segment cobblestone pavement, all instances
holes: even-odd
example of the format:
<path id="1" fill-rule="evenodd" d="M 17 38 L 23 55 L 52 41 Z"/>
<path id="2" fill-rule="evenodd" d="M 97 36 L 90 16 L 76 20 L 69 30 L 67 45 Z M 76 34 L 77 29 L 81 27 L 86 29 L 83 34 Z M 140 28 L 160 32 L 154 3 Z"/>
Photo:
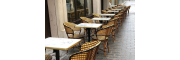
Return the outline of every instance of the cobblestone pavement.
<path id="1" fill-rule="evenodd" d="M 95 60 L 135 60 L 135 3 L 134 1 L 132 2 L 133 1 L 129 2 L 131 1 L 127 2 L 123 5 L 131 5 L 129 16 L 128 14 L 125 20 L 122 25 L 122 26 L 119 27 L 119 31 L 120 32 L 116 33 L 116 39 L 114 43 L 113 41 L 110 37 L 109 42 L 109 50 L 110 50 L 108 54 L 107 52 L 107 57 L 105 57 L 104 52 L 100 50 L 99 50 Z M 70 48 L 68 53 L 65 52 L 67 51 L 60 50 L 60 59 L 63 60 L 68 60 L 70 55 L 74 53 L 79 51 L 79 50 L 75 48 L 75 49 Z M 55 53 L 51 53 L 54 51 L 51 49 L 47 49 L 46 52 L 46 54 L 48 54 L 52 55 L 53 59 L 52 57 L 52 60 L 55 60 Z M 100 47 L 103 47 L 101 44 Z"/>

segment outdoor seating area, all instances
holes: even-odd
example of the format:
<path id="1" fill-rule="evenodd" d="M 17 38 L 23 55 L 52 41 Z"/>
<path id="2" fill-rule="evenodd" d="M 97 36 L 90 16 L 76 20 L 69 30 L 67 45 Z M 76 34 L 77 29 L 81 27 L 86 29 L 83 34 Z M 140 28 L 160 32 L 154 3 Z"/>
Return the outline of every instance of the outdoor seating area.
<path id="1" fill-rule="evenodd" d="M 1 36 L 1 60 L 180 60 L 179 56 L 180 52 L 179 45 L 180 28 L 179 30 L 180 23 L 180 19 L 178 14 L 180 9 L 177 9 L 179 3 L 177 1 L 157 0 L 159 1 L 131 0 L 43 0 L 45 1 L 37 0 L 2 0 L 1 3 Z M 171 7 L 176 9 L 169 9 L 166 7 Z"/>
<path id="2" fill-rule="evenodd" d="M 70 22 L 64 22 L 63 25 L 65 29 L 66 33 L 66 34 L 68 38 L 66 38 L 50 37 L 46 38 L 45 50 L 48 49 L 53 49 L 53 51 L 55 54 L 56 60 L 58 60 L 60 59 L 59 54 L 60 54 L 59 50 L 66 50 L 68 54 L 68 50 L 71 49 L 75 49 L 79 50 L 79 52 L 75 52 L 69 56 L 69 60 L 95 60 L 96 58 L 97 53 L 98 55 L 98 50 L 104 52 L 104 56 L 106 57 L 110 50 L 109 41 L 117 42 L 116 41 L 116 33 L 118 33 L 120 28 L 125 20 L 128 14 L 129 14 L 129 10 L 131 6 L 127 5 L 118 5 L 101 11 L 102 13 L 103 14 L 99 14 L 93 13 L 93 18 L 84 17 L 80 17 L 81 21 L 82 22 L 78 24 Z M 45 60 L 51 60 L 52 56 L 46 54 Z M 102 47 L 98 46 L 100 45 L 104 45 Z M 79 33 L 74 33 L 77 32 Z M 59 43 L 60 42 L 62 43 Z"/>

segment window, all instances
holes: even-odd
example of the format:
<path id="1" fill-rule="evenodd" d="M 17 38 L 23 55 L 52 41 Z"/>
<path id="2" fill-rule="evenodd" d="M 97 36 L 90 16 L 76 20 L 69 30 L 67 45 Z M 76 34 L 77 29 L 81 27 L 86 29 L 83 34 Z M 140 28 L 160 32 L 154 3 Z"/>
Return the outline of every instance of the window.
<path id="1" fill-rule="evenodd" d="M 92 14 L 92 0 L 66 0 L 67 9 L 68 21 L 69 22 L 74 22 L 78 20 L 79 19 L 81 18 L 79 17 L 85 17 L 91 14 Z"/>
<path id="2" fill-rule="evenodd" d="M 85 15 L 84 5 L 85 7 L 84 3 L 84 0 L 77 0 L 76 2 L 77 4 L 76 5 L 77 7 L 78 19 L 81 17 L 84 17 Z"/>
<path id="3" fill-rule="evenodd" d="M 68 17 L 67 15 L 68 19 L 68 22 L 71 22 L 75 20 L 75 15 L 74 4 L 74 0 L 66 0 L 67 12 Z"/>

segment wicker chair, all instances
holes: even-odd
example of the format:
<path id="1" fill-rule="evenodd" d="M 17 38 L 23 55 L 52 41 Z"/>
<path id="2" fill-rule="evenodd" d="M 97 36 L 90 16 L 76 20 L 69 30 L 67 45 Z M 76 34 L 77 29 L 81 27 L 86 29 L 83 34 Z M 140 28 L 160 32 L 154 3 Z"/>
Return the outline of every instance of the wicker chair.
<path id="1" fill-rule="evenodd" d="M 129 15 L 129 10 L 131 6 L 127 6 L 128 10 L 127 12 L 128 12 Z"/>
<path id="2" fill-rule="evenodd" d="M 99 14 L 93 13 L 94 17 L 100 18 L 101 16 Z"/>
<path id="3" fill-rule="evenodd" d="M 118 5 L 118 7 L 119 7 L 123 5 Z"/>
<path id="4" fill-rule="evenodd" d="M 80 52 L 75 53 L 70 56 L 69 60 L 95 60 L 97 52 L 99 48 L 99 46 L 101 42 L 102 41 L 90 41 L 92 42 L 87 42 L 82 45 L 81 48 Z"/>
<path id="5" fill-rule="evenodd" d="M 63 24 L 66 31 L 66 33 L 69 39 L 70 38 L 79 38 L 83 37 L 83 34 L 80 34 L 81 32 L 81 28 L 76 28 L 75 25 L 78 25 L 73 23 L 67 22 L 66 22 L 64 23 Z M 75 34 L 74 35 L 74 31 L 80 31 L 79 34 Z M 69 35 L 70 34 L 72 35 Z"/>
<path id="6" fill-rule="evenodd" d="M 119 23 L 120 27 L 122 25 L 123 17 L 123 12 L 118 13 L 117 15 L 114 15 L 119 17 L 118 25 Z"/>
<path id="7" fill-rule="evenodd" d="M 106 11 L 110 11 L 111 9 L 112 8 L 107 8 Z"/>
<path id="8" fill-rule="evenodd" d="M 112 9 L 116 9 L 116 7 L 112 7 Z"/>
<path id="9" fill-rule="evenodd" d="M 45 60 L 52 60 L 52 56 L 50 55 L 45 54 Z"/>
<path id="10" fill-rule="evenodd" d="M 101 29 L 97 31 L 96 36 L 93 36 L 92 39 L 94 40 L 98 40 L 102 42 L 103 44 L 103 49 L 99 49 L 105 52 L 105 57 L 106 55 L 106 50 L 107 48 L 109 53 L 108 39 L 109 35 L 110 37 L 112 26 L 115 26 L 113 24 L 111 25 L 106 25 L 102 26 L 102 28 Z"/>
<path id="11" fill-rule="evenodd" d="M 93 20 L 90 19 L 85 17 L 79 17 L 81 18 L 83 23 L 93 23 Z"/>
<path id="12" fill-rule="evenodd" d="M 127 12 L 125 8 L 124 8 L 116 15 L 119 16 L 121 19 L 121 24 L 123 22 L 126 16 L 126 12 Z"/>
<path id="13" fill-rule="evenodd" d="M 114 25 L 110 28 L 112 29 L 111 32 L 113 38 L 113 42 L 115 42 L 115 30 L 117 30 L 118 26 L 118 22 L 117 24 L 118 18 L 116 16 L 115 18 L 110 20 L 107 25 Z"/>
<path id="14" fill-rule="evenodd" d="M 103 16 L 98 15 L 100 14 L 93 13 L 93 17 L 96 18 L 101 18 Z M 95 23 L 100 23 L 100 21 L 99 20 L 95 20 Z"/>
<path id="15" fill-rule="evenodd" d="M 126 6 L 125 5 L 122 11 L 124 16 L 124 20 L 125 19 L 127 15 L 128 7 Z"/>
<path id="16" fill-rule="evenodd" d="M 84 38 L 84 34 L 80 34 L 81 32 L 81 28 L 75 28 L 75 26 L 76 24 L 68 22 L 67 22 L 63 23 L 63 24 L 66 31 L 66 33 L 68 37 L 69 38 L 78 39 L 82 38 L 82 41 L 80 41 L 85 43 Z M 76 31 L 80 31 L 79 34 L 75 34 L 74 32 Z M 67 52 L 68 54 L 68 49 Z M 80 46 L 80 43 L 79 44 Z"/>
<path id="17" fill-rule="evenodd" d="M 104 14 L 108 14 L 108 12 L 104 10 L 102 10 L 103 15 Z"/>
<path id="18" fill-rule="evenodd" d="M 121 27 L 122 24 L 122 20 L 123 18 L 121 13 L 120 13 L 114 16 L 115 18 L 113 19 L 116 19 L 116 23 L 115 23 L 117 32 L 118 34 L 119 29 L 118 31 L 120 25 Z"/>

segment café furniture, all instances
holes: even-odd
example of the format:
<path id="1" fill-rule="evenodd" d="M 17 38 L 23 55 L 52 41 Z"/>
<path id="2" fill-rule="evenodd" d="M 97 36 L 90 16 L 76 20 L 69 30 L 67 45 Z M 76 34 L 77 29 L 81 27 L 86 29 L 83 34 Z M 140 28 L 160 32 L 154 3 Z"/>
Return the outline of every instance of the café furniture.
<path id="1" fill-rule="evenodd" d="M 96 35 L 92 37 L 93 39 L 93 41 L 97 41 L 97 40 L 102 42 L 103 46 L 103 49 L 99 49 L 105 52 L 105 57 L 106 55 L 106 50 L 107 48 L 109 53 L 108 37 L 110 36 L 111 32 L 111 31 L 113 24 L 111 25 L 103 25 L 101 29 L 97 31 Z"/>
<path id="2" fill-rule="evenodd" d="M 94 28 L 98 28 L 101 27 L 102 24 L 94 23 L 81 23 L 77 25 L 74 27 L 85 28 L 86 28 L 86 30 L 88 33 L 88 42 L 90 42 L 90 29 Z"/>
<path id="3" fill-rule="evenodd" d="M 52 58 L 52 56 L 47 54 L 45 54 L 45 60 L 51 60 Z"/>
<path id="4" fill-rule="evenodd" d="M 118 10 L 118 11 L 123 9 L 111 9 L 114 10 Z"/>
<path id="5" fill-rule="evenodd" d="M 67 50 L 78 44 L 81 40 L 82 39 L 75 39 L 63 38 L 49 37 L 45 39 L 45 48 L 48 49 L 53 49 L 53 52 L 57 53 L 56 54 L 56 60 L 57 60 L 61 59 L 59 58 L 60 54 L 59 56 L 60 53 L 59 50 Z"/>
<path id="6" fill-rule="evenodd" d="M 112 18 L 92 18 L 92 20 L 100 20 L 107 21 L 111 19 Z"/>
<path id="7" fill-rule="evenodd" d="M 100 16 L 105 17 L 103 16 L 107 16 L 111 17 L 115 15 L 116 14 L 100 14 Z"/>
<path id="8" fill-rule="evenodd" d="M 81 50 L 80 51 L 75 53 L 71 55 L 70 54 L 69 60 L 95 60 L 97 52 L 99 48 L 99 46 L 101 42 L 102 41 L 90 41 L 92 42 L 88 42 L 84 43 L 81 47 Z"/>
<path id="9" fill-rule="evenodd" d="M 112 12 L 116 13 L 120 11 L 108 11 L 106 12 L 112 13 Z"/>
<path id="10" fill-rule="evenodd" d="M 75 25 L 78 25 L 73 23 L 68 22 L 64 22 L 66 23 L 63 23 L 66 33 L 68 38 L 77 39 L 81 39 L 82 37 L 82 42 L 86 42 L 84 40 L 84 34 L 80 34 L 81 32 L 81 28 L 76 28 Z M 79 31 L 79 34 L 75 34 L 75 31 Z M 67 52 L 68 54 L 68 49 Z M 80 43 L 79 44 L 80 46 Z"/>

